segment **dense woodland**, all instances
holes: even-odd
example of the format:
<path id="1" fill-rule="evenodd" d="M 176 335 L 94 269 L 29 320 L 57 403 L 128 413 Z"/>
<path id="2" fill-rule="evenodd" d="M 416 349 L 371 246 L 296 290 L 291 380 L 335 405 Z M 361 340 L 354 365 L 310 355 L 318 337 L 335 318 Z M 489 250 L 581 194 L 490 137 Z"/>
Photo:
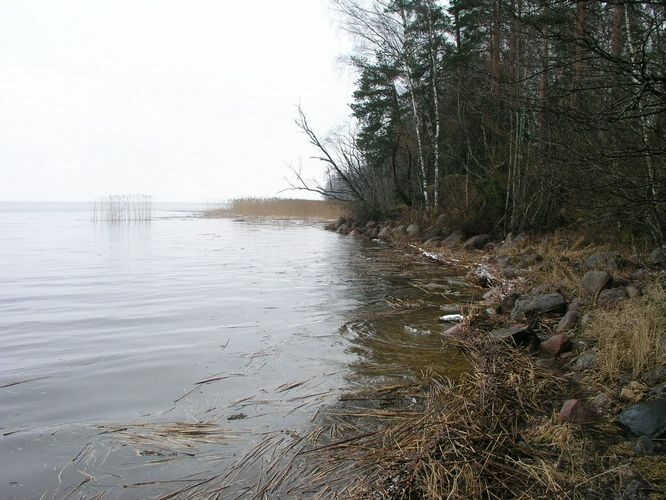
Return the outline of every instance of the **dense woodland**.
<path id="1" fill-rule="evenodd" d="M 451 228 L 502 235 L 512 231 L 537 231 L 566 226 L 618 231 L 622 235 L 649 235 L 661 245 L 666 231 L 666 2 L 526 0 L 332 0 L 346 31 L 355 38 L 355 50 L 347 59 L 359 74 L 351 104 L 353 120 L 349 126 L 322 137 L 301 109 L 297 122 L 329 170 L 327 183 L 309 185 L 299 176 L 300 186 L 353 204 L 358 213 L 366 217 L 385 217 L 405 209 L 432 216 L 443 216 Z"/>

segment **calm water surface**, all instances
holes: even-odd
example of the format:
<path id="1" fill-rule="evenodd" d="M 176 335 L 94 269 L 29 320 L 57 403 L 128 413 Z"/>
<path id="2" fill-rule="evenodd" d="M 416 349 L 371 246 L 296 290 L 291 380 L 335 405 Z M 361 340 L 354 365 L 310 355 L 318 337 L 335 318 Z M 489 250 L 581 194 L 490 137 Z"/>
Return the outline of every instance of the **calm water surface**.
<path id="1" fill-rule="evenodd" d="M 422 261 L 400 259 L 400 252 L 375 243 L 323 231 L 321 224 L 292 221 L 251 221 L 201 218 L 195 206 L 158 205 L 150 222 L 92 223 L 84 204 L 0 204 L 0 498 L 76 497 L 135 498 L 157 496 L 176 487 L 167 481 L 192 480 L 223 469 L 251 448 L 265 433 L 305 431 L 320 408 L 335 403 L 341 392 L 361 384 L 417 376 L 428 364 L 451 375 L 461 369 L 460 357 L 442 343 L 436 308 L 395 317 L 382 315 L 397 304 L 424 300 L 423 283 L 440 283 L 439 302 L 467 301 L 476 293 L 450 278 L 456 273 Z M 180 424 L 214 423 L 219 432 L 193 443 L 159 429 Z"/>

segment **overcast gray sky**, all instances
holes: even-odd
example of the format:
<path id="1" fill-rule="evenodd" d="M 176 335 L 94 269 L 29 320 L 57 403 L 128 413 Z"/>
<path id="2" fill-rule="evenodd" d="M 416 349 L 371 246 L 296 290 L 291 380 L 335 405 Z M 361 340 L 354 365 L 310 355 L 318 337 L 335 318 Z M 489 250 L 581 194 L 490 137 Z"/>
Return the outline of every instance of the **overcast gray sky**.
<path id="1" fill-rule="evenodd" d="M 258 0 L 250 2 L 219 0 L 15 0 L 3 2 L 0 17 L 0 61 L 3 75 L 0 82 L 0 200 L 88 200 L 104 194 L 138 192 L 152 194 L 159 201 L 207 201 L 239 196 L 271 196 L 286 187 L 287 165 L 303 160 L 306 174 L 315 175 L 321 168 L 308 158 L 310 151 L 304 137 L 293 124 L 296 103 L 301 102 L 315 128 L 325 131 L 345 121 L 354 76 L 337 61 L 348 51 L 348 43 L 337 27 L 327 0 Z"/>

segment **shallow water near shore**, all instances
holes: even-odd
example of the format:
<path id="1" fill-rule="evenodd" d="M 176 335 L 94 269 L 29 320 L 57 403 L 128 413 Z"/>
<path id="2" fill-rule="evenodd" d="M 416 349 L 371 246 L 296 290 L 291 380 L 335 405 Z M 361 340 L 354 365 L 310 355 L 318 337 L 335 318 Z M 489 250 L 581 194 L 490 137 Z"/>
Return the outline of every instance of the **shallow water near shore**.
<path id="1" fill-rule="evenodd" d="M 441 338 L 439 305 L 470 302 L 479 292 L 460 283 L 459 271 L 432 264 L 379 243 L 323 231 L 321 223 L 300 221 L 209 219 L 200 216 L 201 206 L 157 205 L 150 222 L 92 223 L 85 204 L 0 204 L 0 347 L 0 498 L 78 497 L 133 498 L 155 497 L 218 473 L 249 452 L 268 433 L 306 433 L 320 410 L 336 403 L 342 393 L 368 384 L 412 381 L 428 368 L 453 377 L 465 368 L 463 358 Z M 242 494 L 253 478 L 230 478 L 228 491 Z M 435 283 L 435 293 L 423 286 Z"/>

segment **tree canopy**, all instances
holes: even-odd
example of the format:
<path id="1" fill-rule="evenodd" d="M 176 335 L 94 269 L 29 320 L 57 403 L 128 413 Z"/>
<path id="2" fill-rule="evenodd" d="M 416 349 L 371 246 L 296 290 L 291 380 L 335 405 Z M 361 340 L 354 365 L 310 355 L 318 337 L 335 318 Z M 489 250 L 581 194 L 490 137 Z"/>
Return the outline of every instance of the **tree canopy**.
<path id="1" fill-rule="evenodd" d="M 530 0 L 332 0 L 344 27 L 357 43 L 349 61 L 359 73 L 350 108 L 357 125 L 351 132 L 320 141 L 301 113 L 299 123 L 330 168 L 327 195 L 352 201 L 359 211 L 377 217 L 407 206 L 447 217 L 450 225 L 464 230 L 501 233 L 584 224 L 650 235 L 659 243 L 664 244 L 666 180 L 665 170 L 666 66 L 666 6 L 663 2 Z"/>

